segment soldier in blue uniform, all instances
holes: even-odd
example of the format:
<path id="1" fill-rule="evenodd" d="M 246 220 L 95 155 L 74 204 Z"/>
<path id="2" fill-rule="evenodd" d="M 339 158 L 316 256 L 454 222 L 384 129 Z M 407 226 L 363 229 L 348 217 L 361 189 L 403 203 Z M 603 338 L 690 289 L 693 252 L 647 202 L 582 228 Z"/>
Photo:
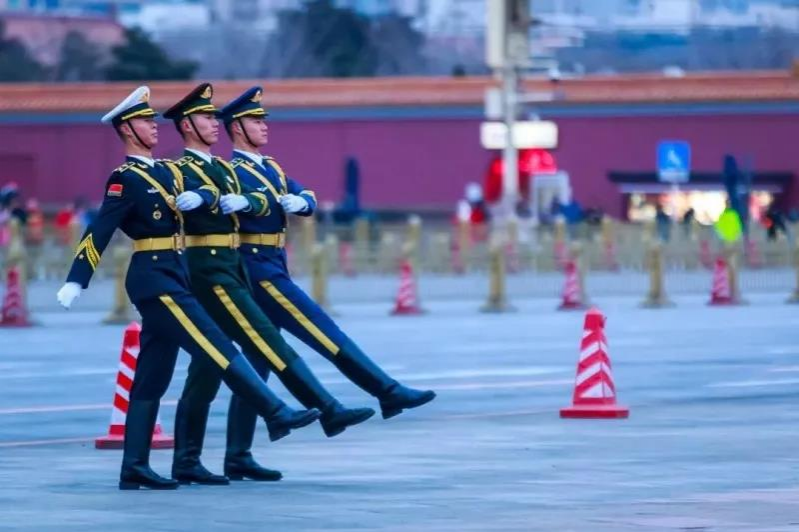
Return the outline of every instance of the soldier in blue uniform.
<path id="1" fill-rule="evenodd" d="M 320 421 L 326 435 L 332 437 L 374 415 L 371 408 L 347 409 L 326 390 L 305 363 L 287 343 L 253 299 L 248 278 L 238 250 L 239 213 L 248 212 L 254 216 L 266 216 L 270 210 L 265 194 L 241 185 L 234 171 L 224 160 L 211 156 L 210 148 L 218 139 L 217 111 L 212 102 L 213 87 L 204 82 L 163 114 L 174 121 L 184 141 L 186 151 L 177 164 L 189 203 L 183 206 L 186 232 L 186 254 L 193 293 L 222 330 L 241 346 L 258 372 L 264 376 L 272 369 L 291 393 L 304 405 L 321 410 Z M 202 464 L 200 459 L 210 405 L 220 385 L 219 376 L 200 360 L 192 360 L 176 415 L 173 476 L 180 481 L 207 484 L 218 483 L 220 476 L 211 474 Z M 228 457 L 225 462 L 225 476 L 235 479 L 280 480 L 280 472 L 261 468 L 249 454 Z"/>
<path id="2" fill-rule="evenodd" d="M 288 331 L 331 362 L 354 383 L 379 400 L 384 420 L 397 415 L 404 410 L 420 406 L 435 399 L 435 392 L 415 390 L 398 383 L 367 356 L 306 293 L 292 281 L 287 268 L 285 246 L 288 215 L 311 216 L 317 204 L 314 193 L 287 177 L 276 161 L 270 157 L 261 155 L 260 150 L 267 142 L 266 112 L 261 105 L 262 87 L 253 87 L 223 108 L 221 115 L 226 129 L 234 144 L 234 151 L 231 163 L 242 186 L 249 186 L 265 194 L 269 204 L 268 214 L 256 217 L 250 212 L 240 213 L 241 252 L 253 285 L 256 301 L 277 326 Z M 228 456 L 249 453 L 257 414 L 238 398 L 233 396 L 230 405 L 228 427 Z"/>
<path id="3" fill-rule="evenodd" d="M 293 411 L 270 391 L 248 361 L 210 318 L 190 292 L 189 278 L 182 251 L 183 220 L 179 208 L 186 200 L 186 196 L 178 195 L 176 180 L 179 172 L 171 161 L 154 161 L 151 151 L 157 142 L 156 112 L 149 105 L 149 88 L 141 86 L 101 119 L 105 123 L 111 123 L 126 147 L 126 162 L 112 173 L 105 187 L 104 201 L 97 217 L 82 237 L 65 284 L 56 295 L 58 300 L 67 310 L 86 288 L 114 232 L 119 228 L 133 240 L 134 251 L 126 279 L 127 293 L 142 317 L 141 343 L 126 421 L 124 448 L 119 487 L 125 490 L 143 487 L 154 489 L 176 489 L 177 481 L 159 476 L 149 466 L 150 443 L 161 399 L 171 380 L 179 347 L 189 352 L 195 360 L 202 360 L 210 371 L 224 382 L 265 419 L 272 441 L 284 437 L 292 430 L 312 423 L 321 415 L 317 410 Z"/>

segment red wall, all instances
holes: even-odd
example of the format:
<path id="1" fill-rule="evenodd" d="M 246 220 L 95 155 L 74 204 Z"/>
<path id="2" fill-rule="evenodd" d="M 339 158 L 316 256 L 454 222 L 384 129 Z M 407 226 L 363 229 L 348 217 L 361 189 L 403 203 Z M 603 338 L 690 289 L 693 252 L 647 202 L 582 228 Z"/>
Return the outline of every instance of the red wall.
<path id="1" fill-rule="evenodd" d="M 289 175 L 315 190 L 321 200 L 338 200 L 341 195 L 345 157 L 353 154 L 361 164 L 363 203 L 369 207 L 452 207 L 468 181 L 481 180 L 490 155 L 480 147 L 478 137 L 479 119 L 423 119 L 326 120 L 278 121 L 270 123 L 270 153 L 278 158 Z M 679 116 L 575 117 L 556 118 L 560 128 L 560 147 L 555 153 L 560 167 L 570 173 L 576 198 L 585 205 L 599 207 L 621 216 L 621 202 L 617 187 L 606 178 L 608 170 L 654 171 L 655 145 L 665 137 L 689 140 L 693 149 L 693 169 L 701 171 L 719 171 L 724 153 L 752 156 L 757 171 L 788 171 L 799 175 L 799 122 L 793 114 L 696 114 Z M 105 125 L 69 122 L 62 117 L 59 124 L 0 123 L 0 184 L 16 179 L 27 196 L 35 196 L 46 203 L 67 201 L 81 195 L 99 200 L 104 179 L 122 160 L 121 148 L 113 131 Z M 170 123 L 164 123 L 157 157 L 174 157 L 180 153 L 179 137 Z M 793 185 L 789 204 L 799 205 L 799 187 Z M 230 155 L 226 138 L 215 152 L 221 155 Z M 28 171 L 23 168 L 32 168 L 32 175 L 17 175 Z"/>

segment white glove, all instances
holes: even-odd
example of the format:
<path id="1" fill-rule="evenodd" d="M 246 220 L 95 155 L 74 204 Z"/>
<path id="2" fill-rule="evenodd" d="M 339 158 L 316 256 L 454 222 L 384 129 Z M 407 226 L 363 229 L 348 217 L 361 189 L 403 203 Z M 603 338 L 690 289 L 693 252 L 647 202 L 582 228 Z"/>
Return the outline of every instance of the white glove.
<path id="1" fill-rule="evenodd" d="M 198 193 L 191 191 L 186 191 L 177 196 L 176 201 L 177 208 L 181 211 L 187 211 L 195 209 L 201 205 L 202 205 L 203 201 L 202 197 Z"/>
<path id="2" fill-rule="evenodd" d="M 219 203 L 223 213 L 227 215 L 237 211 L 247 210 L 250 206 L 249 201 L 244 196 L 236 194 L 228 194 L 223 196 L 222 196 Z"/>
<path id="3" fill-rule="evenodd" d="M 283 208 L 286 213 L 297 213 L 303 211 L 309 207 L 308 201 L 300 196 L 292 194 L 286 194 L 281 196 L 279 200 Z"/>
<path id="4" fill-rule="evenodd" d="M 68 310 L 76 299 L 79 298 L 82 292 L 82 288 L 80 284 L 73 282 L 66 282 L 57 293 L 57 300 L 64 308 Z"/>

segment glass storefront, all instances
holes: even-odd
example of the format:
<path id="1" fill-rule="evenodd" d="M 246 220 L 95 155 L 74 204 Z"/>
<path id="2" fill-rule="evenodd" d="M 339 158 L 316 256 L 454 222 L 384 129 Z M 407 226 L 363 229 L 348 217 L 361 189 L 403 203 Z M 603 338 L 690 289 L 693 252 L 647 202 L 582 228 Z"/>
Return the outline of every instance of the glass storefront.
<path id="1" fill-rule="evenodd" d="M 696 219 L 699 223 L 707 225 L 714 223 L 718 218 L 725 207 L 727 198 L 726 192 L 719 190 L 682 190 L 675 192 L 636 192 L 625 194 L 627 216 L 630 221 L 639 222 L 654 220 L 656 212 L 656 205 L 661 205 L 665 213 L 674 219 L 682 220 L 688 210 L 692 208 Z M 753 191 L 750 195 L 750 212 L 753 220 L 758 220 L 768 207 L 774 196 L 770 191 Z"/>

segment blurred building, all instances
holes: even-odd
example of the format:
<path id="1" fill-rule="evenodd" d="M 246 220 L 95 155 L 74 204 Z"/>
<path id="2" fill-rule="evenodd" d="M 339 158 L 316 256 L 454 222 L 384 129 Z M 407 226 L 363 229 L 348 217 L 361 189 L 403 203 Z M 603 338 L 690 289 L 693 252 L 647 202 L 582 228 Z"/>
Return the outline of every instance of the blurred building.
<path id="1" fill-rule="evenodd" d="M 59 60 L 64 39 L 71 32 L 79 33 L 89 42 L 97 45 L 99 49 L 107 49 L 123 41 L 124 37 L 124 27 L 117 22 L 108 18 L 84 16 L 63 16 L 44 14 L 37 14 L 26 12 L 0 12 L 0 19 L 5 25 L 5 32 L 7 37 L 20 40 L 38 61 L 48 66 L 56 64 Z"/>
<path id="2" fill-rule="evenodd" d="M 722 160 L 727 153 L 737 156 L 742 168 L 752 169 L 755 196 L 765 203 L 773 196 L 782 207 L 799 206 L 799 159 L 795 154 L 799 131 L 799 82 L 787 71 L 710 74 L 691 74 L 678 78 L 643 76 L 606 76 L 565 79 L 558 84 L 559 99 L 536 108 L 540 116 L 558 122 L 560 144 L 553 153 L 559 170 L 568 173 L 573 197 L 585 208 L 600 209 L 620 218 L 637 218 L 671 186 L 657 180 L 656 147 L 660 140 L 679 138 L 691 143 L 693 154 L 691 181 L 684 186 L 680 204 L 711 213 L 723 199 Z M 276 156 L 289 174 L 315 189 L 321 202 L 342 200 L 347 160 L 356 158 L 361 174 L 362 203 L 366 208 L 448 212 L 469 182 L 481 181 L 496 153 L 482 148 L 479 139 L 485 89 L 491 84 L 490 78 L 470 77 L 457 79 L 423 78 L 264 81 L 271 126 L 268 152 Z M 16 180 L 26 194 L 51 204 L 83 196 L 99 199 L 104 181 L 122 158 L 120 146 L 112 130 L 98 121 L 134 83 L 107 85 L 32 85 L 0 86 L 0 182 Z M 154 107 L 162 111 L 187 92 L 194 83 L 152 83 Z M 160 157 L 177 157 L 182 145 L 174 128 L 165 123 L 156 153 Z M 219 82 L 215 84 L 215 100 L 221 105 L 249 87 L 251 82 Z M 547 80 L 528 80 L 525 90 L 539 92 L 553 90 Z M 229 155 L 230 145 L 225 137 L 215 149 L 216 154 Z"/>

